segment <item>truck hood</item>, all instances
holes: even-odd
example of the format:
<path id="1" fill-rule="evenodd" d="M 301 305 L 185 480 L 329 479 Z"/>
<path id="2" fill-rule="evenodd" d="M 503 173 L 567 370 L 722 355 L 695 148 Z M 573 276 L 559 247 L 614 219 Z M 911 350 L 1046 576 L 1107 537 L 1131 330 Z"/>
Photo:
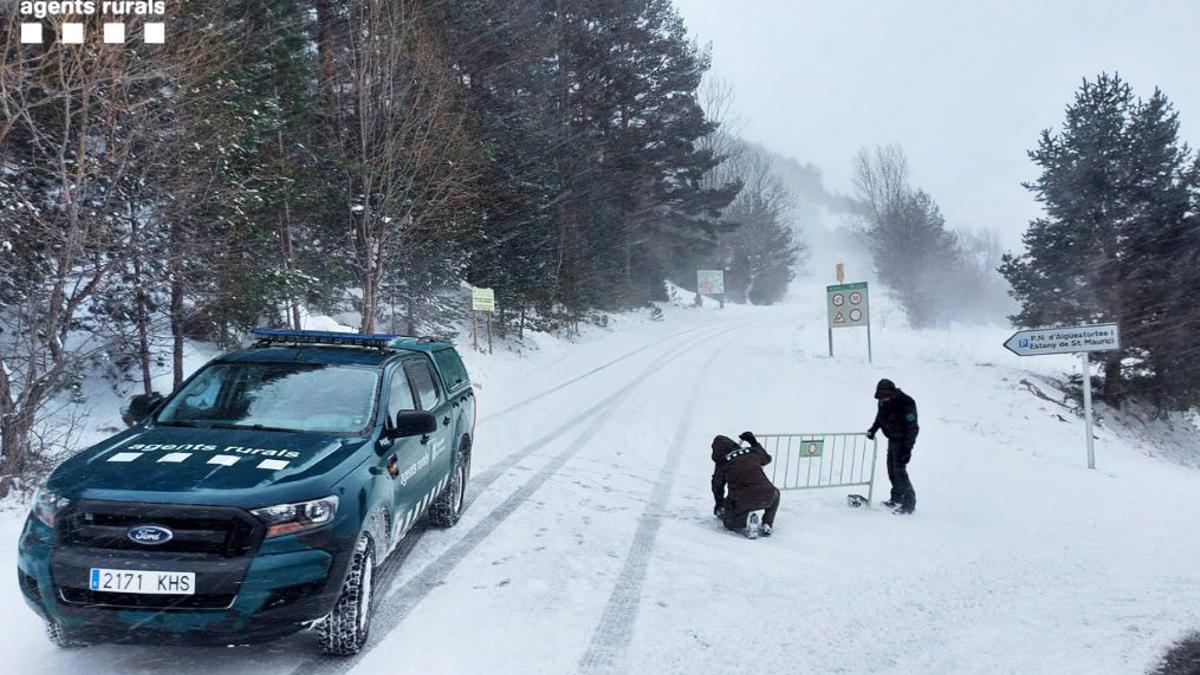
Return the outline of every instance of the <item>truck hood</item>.
<path id="1" fill-rule="evenodd" d="M 360 437 L 250 429 L 191 428 L 157 426 L 134 428 L 77 454 L 55 469 L 47 486 L 67 497 L 109 499 L 120 498 L 131 492 L 211 494 L 217 490 L 233 498 L 240 490 L 260 494 L 273 487 L 317 477 L 330 484 L 346 472 L 335 470 L 337 465 L 350 459 L 368 440 Z"/>

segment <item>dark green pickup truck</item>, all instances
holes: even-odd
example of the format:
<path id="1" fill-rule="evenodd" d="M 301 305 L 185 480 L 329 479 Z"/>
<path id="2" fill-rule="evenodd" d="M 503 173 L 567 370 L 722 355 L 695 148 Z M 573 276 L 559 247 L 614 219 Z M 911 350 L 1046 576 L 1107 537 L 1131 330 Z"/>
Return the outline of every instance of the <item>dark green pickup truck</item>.
<path id="1" fill-rule="evenodd" d="M 396 336 L 257 329 L 253 348 L 223 355 L 204 366 L 169 397 L 148 407 L 143 396 L 131 407 L 133 427 L 60 464 L 41 489 L 20 538 L 18 580 L 27 601 L 46 621 L 50 638 L 62 647 L 107 641 L 236 644 L 268 640 L 312 626 L 325 653 L 349 656 L 361 648 L 369 633 L 376 567 L 421 519 L 440 527 L 454 526 L 463 510 L 470 467 L 476 404 L 467 371 L 453 347 L 442 341 Z"/>

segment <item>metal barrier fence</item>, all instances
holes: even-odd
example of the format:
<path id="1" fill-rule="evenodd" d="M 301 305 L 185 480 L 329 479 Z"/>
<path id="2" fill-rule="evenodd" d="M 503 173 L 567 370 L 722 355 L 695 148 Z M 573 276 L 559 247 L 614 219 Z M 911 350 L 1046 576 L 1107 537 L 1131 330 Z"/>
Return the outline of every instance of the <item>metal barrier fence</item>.
<path id="1" fill-rule="evenodd" d="M 872 504 L 876 458 L 878 446 L 877 441 L 869 439 L 861 432 L 853 433 L 782 434 L 756 434 L 760 443 L 774 459 L 768 468 L 773 483 L 781 490 L 792 490 L 862 486 L 868 488 L 867 503 Z"/>

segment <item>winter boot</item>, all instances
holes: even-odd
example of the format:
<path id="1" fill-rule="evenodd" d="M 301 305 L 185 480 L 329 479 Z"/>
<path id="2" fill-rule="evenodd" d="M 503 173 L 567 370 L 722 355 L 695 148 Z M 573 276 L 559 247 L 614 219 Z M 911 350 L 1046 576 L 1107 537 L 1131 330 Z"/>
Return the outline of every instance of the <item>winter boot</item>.
<path id="1" fill-rule="evenodd" d="M 748 516 L 747 525 L 744 532 L 746 537 L 750 539 L 757 539 L 760 533 L 762 522 L 762 517 L 763 511 L 752 511 Z"/>
<path id="2" fill-rule="evenodd" d="M 899 505 L 896 509 L 892 510 L 894 515 L 909 515 L 915 512 L 915 506 Z"/>
<path id="3" fill-rule="evenodd" d="M 881 502 L 882 506 L 888 509 L 895 509 L 902 505 L 897 501 L 891 499 Z"/>
<path id="4" fill-rule="evenodd" d="M 773 529 L 771 525 L 764 522 L 761 526 L 761 536 L 766 537 L 771 537 Z"/>

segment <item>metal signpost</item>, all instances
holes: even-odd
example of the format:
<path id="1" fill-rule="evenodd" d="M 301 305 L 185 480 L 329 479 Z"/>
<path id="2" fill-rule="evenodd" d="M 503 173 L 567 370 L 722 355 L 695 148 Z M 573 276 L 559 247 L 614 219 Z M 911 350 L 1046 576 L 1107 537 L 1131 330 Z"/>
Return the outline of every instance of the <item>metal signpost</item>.
<path id="1" fill-rule="evenodd" d="M 476 317 L 476 312 L 484 312 L 486 316 L 486 322 L 488 345 L 488 353 L 492 354 L 492 340 L 491 315 L 495 310 L 495 298 L 494 289 L 474 287 L 472 291 L 472 335 L 474 348 L 478 351 L 478 329 Z"/>
<path id="2" fill-rule="evenodd" d="M 1095 469 L 1091 381 L 1089 353 L 1095 351 L 1111 351 L 1120 349 L 1119 326 L 1115 324 L 1095 324 L 1079 326 L 1018 331 L 1004 343 L 1004 347 L 1020 356 L 1079 353 L 1083 370 L 1083 389 L 1088 469 Z"/>
<path id="3" fill-rule="evenodd" d="M 867 341 L 869 362 L 873 363 L 873 359 L 869 315 L 869 297 L 867 281 L 858 283 L 842 284 L 827 286 L 827 302 L 829 349 L 829 356 L 833 357 L 833 328 L 867 327 Z"/>
<path id="4" fill-rule="evenodd" d="M 723 270 L 697 270 L 697 291 L 698 295 L 714 295 L 718 296 L 720 307 L 724 308 L 724 298 L 725 294 Z"/>

